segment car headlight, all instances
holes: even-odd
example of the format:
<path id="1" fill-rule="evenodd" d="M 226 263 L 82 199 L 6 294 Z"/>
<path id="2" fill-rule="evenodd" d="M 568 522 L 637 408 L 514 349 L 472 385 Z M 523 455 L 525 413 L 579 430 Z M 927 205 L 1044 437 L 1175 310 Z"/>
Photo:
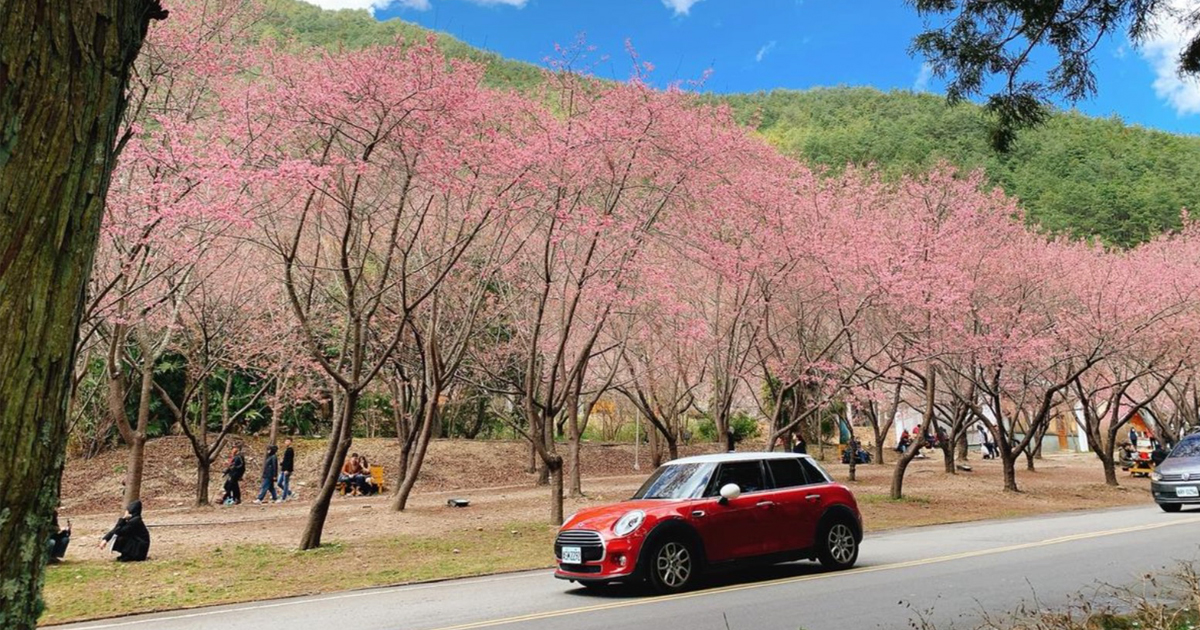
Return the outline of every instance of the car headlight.
<path id="1" fill-rule="evenodd" d="M 640 510 L 634 510 L 625 514 L 618 520 L 614 526 L 614 533 L 618 536 L 626 536 L 638 529 L 645 519 L 645 513 Z"/>
<path id="2" fill-rule="evenodd" d="M 1162 475 L 1159 471 L 1154 471 L 1150 473 L 1150 478 L 1154 481 L 1158 481 L 1162 479 Z"/>

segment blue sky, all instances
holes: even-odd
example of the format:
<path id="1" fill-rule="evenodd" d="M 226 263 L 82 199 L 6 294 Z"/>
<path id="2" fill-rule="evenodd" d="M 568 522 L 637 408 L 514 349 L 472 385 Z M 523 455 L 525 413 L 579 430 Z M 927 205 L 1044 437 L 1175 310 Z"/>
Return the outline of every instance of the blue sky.
<path id="1" fill-rule="evenodd" d="M 471 44 L 516 59 L 537 63 L 554 54 L 555 44 L 571 45 L 581 33 L 596 51 L 590 54 L 594 74 L 624 80 L 631 72 L 624 41 L 630 40 L 642 59 L 657 66 L 651 78 L 657 84 L 698 79 L 710 68 L 712 72 L 703 89 L 719 92 L 744 92 L 782 88 L 801 89 L 816 86 L 867 85 L 882 89 L 910 89 L 940 92 L 941 86 L 922 69 L 922 61 L 906 52 L 912 37 L 922 29 L 922 21 L 903 0 L 307 0 L 327 8 L 369 8 L 378 19 L 398 18 L 449 33 Z M 1180 133 L 1200 134 L 1200 83 L 1181 83 L 1171 72 L 1171 61 L 1185 35 L 1169 28 L 1143 49 L 1135 49 L 1122 37 L 1102 42 L 1096 53 L 1098 96 L 1075 107 L 1096 117 L 1116 115 L 1128 122 Z M 1200 0 L 1171 0 L 1189 5 Z"/>

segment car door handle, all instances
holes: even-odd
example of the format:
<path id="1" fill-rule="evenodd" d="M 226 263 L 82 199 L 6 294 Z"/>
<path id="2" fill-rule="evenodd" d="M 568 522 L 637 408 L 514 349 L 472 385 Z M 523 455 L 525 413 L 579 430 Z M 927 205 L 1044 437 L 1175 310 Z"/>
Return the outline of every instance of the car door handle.
<path id="1" fill-rule="evenodd" d="M 821 499 L 821 495 L 817 494 L 809 494 L 811 495 L 806 495 L 806 500 L 813 501 L 818 501 Z"/>
<path id="2" fill-rule="evenodd" d="M 776 505 L 774 501 L 768 501 L 764 500 L 757 503 L 757 507 L 771 508 Z"/>
<path id="3" fill-rule="evenodd" d="M 695 510 L 691 512 L 691 516 L 695 518 L 703 518 L 706 514 L 706 512 L 701 510 Z"/>

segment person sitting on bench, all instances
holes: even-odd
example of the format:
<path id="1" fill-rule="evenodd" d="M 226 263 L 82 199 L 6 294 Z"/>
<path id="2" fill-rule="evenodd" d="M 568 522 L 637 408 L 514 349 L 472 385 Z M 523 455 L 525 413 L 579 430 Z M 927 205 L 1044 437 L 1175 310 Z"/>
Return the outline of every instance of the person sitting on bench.
<path id="1" fill-rule="evenodd" d="M 343 484 L 343 494 L 350 494 L 357 496 L 363 493 L 365 473 L 359 455 L 354 452 L 346 461 L 343 466 L 339 478 L 339 482 Z"/>

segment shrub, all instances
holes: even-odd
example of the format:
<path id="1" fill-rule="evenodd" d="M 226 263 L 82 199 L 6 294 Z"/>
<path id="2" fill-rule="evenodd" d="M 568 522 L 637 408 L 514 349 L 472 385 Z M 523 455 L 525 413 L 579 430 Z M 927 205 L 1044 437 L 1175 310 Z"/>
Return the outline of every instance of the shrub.
<path id="1" fill-rule="evenodd" d="M 760 430 L 759 422 L 748 414 L 739 412 L 732 415 L 730 419 L 730 425 L 733 431 L 735 441 L 739 442 L 759 436 Z M 724 436 L 718 436 L 715 421 L 710 418 L 704 418 L 697 424 L 697 433 L 700 440 L 718 442 Z"/>

